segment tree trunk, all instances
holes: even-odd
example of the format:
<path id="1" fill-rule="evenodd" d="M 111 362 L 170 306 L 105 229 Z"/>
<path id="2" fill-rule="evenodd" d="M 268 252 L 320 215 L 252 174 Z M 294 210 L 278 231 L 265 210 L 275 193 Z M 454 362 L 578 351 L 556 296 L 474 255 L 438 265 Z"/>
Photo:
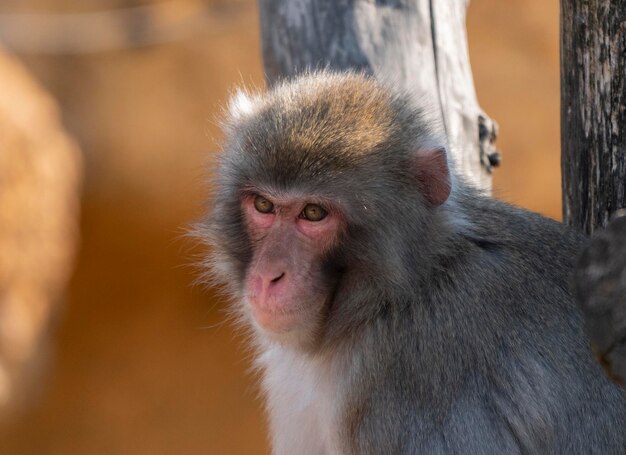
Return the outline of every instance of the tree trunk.
<path id="1" fill-rule="evenodd" d="M 614 212 L 626 206 L 626 5 L 623 0 L 561 0 L 561 132 L 562 154 L 563 204 L 564 222 L 591 234 L 596 228 L 606 226 Z"/>
<path id="2" fill-rule="evenodd" d="M 488 191 L 491 186 L 490 172 L 500 160 L 494 145 L 498 126 L 484 114 L 477 103 L 469 61 L 465 25 L 467 0 L 380 0 L 375 2 L 362 0 L 260 0 L 263 55 L 267 81 L 270 86 L 282 77 L 288 77 L 308 69 L 327 68 L 340 70 L 353 69 L 365 71 L 411 92 L 436 108 L 439 119 L 445 130 L 453 157 L 459 170 L 479 187 Z"/>

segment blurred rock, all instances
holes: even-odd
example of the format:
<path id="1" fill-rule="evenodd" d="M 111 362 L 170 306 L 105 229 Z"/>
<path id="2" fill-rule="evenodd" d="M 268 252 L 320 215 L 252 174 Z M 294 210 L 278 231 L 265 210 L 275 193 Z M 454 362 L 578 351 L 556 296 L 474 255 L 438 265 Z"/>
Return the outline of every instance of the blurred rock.
<path id="1" fill-rule="evenodd" d="M 45 356 L 46 336 L 53 315 L 69 276 L 77 238 L 78 191 L 80 178 L 80 158 L 77 146 L 64 130 L 56 103 L 17 60 L 0 50 L 0 417 L 27 398 Z"/>

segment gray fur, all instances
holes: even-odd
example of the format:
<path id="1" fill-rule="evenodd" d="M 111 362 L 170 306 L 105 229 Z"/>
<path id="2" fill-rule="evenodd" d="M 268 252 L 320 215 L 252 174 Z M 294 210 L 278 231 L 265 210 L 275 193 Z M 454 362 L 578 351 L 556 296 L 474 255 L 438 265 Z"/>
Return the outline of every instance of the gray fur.
<path id="1" fill-rule="evenodd" d="M 594 361 L 581 326 L 581 315 L 571 296 L 569 279 L 573 262 L 586 239 L 559 223 L 483 196 L 455 176 L 451 198 L 440 207 L 427 207 L 410 170 L 415 147 L 445 145 L 430 127 L 426 116 L 403 95 L 358 74 L 317 73 L 278 85 L 270 94 L 256 96 L 249 112 L 238 112 L 225 124 L 228 138 L 218 172 L 213 213 L 204 225 L 204 236 L 213 248 L 212 262 L 216 281 L 225 283 L 235 300 L 242 301 L 242 284 L 253 251 L 242 222 L 239 198 L 251 188 L 291 191 L 331 198 L 343 209 L 349 223 L 341 247 L 327 256 L 328 272 L 341 277 L 316 344 L 305 350 L 287 348 L 304 362 L 313 361 L 337 380 L 324 382 L 338 391 L 334 452 L 362 454 L 418 453 L 525 454 L 626 454 L 626 395 L 605 377 Z M 281 432 L 272 413 L 272 397 L 281 391 L 272 389 L 273 360 L 259 362 L 265 371 L 273 433 Z M 374 117 L 375 128 L 358 131 L 358 116 Z M 260 353 L 275 349 L 259 333 L 255 338 Z M 274 435 L 274 447 L 280 447 L 280 435 Z M 238 309 L 245 318 L 247 309 L 241 303 Z M 311 452 L 331 451 L 327 445 Z"/>

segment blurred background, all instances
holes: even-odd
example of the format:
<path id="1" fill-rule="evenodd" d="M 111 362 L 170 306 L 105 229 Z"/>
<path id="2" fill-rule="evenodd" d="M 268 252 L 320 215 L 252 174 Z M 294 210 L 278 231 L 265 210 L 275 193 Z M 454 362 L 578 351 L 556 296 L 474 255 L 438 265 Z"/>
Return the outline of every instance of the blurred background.
<path id="1" fill-rule="evenodd" d="M 225 304 L 212 292 L 195 285 L 194 256 L 199 251 L 184 230 L 204 211 L 209 156 L 219 148 L 220 135 L 216 119 L 236 85 L 263 87 L 257 8 L 254 0 L 0 0 L 0 454 L 267 454 L 266 431 L 255 378 L 249 371 L 250 359 L 241 336 L 224 318 Z M 499 148 L 503 151 L 503 164 L 494 173 L 494 194 L 499 198 L 560 219 L 558 8 L 557 0 L 471 0 L 467 24 L 470 52 L 478 99 L 485 111 L 500 124 Z"/>

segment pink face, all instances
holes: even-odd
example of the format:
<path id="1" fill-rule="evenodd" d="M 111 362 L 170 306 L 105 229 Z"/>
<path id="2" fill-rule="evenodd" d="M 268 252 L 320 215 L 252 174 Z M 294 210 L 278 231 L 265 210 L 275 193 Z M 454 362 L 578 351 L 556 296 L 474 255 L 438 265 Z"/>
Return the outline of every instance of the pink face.
<path id="1" fill-rule="evenodd" d="M 252 242 L 253 256 L 247 275 L 245 293 L 253 318 L 262 329 L 273 334 L 280 334 L 302 330 L 314 330 L 324 316 L 324 309 L 332 294 L 333 283 L 323 274 L 322 259 L 337 243 L 344 225 L 340 212 L 328 203 L 309 198 L 295 197 L 267 197 L 254 194 L 245 197 L 242 201 L 244 219 Z"/>

